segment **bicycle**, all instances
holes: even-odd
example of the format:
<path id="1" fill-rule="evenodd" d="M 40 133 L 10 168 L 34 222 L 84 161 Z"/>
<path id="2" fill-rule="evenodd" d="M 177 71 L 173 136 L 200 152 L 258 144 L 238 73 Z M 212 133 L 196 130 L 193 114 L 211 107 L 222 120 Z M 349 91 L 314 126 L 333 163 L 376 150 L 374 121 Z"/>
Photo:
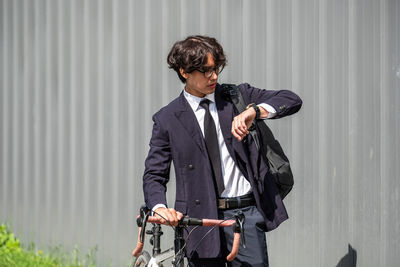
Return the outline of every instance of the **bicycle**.
<path id="1" fill-rule="evenodd" d="M 232 261 L 238 254 L 240 239 L 242 242 L 243 247 L 245 247 L 244 230 L 244 224 L 245 218 L 242 212 L 237 213 L 234 217 L 235 221 L 231 219 L 227 220 L 203 219 L 191 218 L 187 216 L 182 218 L 174 229 L 175 233 L 174 246 L 162 252 L 160 246 L 161 236 L 163 233 L 161 230 L 161 218 L 153 216 L 150 216 L 151 211 L 146 207 L 143 206 L 140 210 L 140 215 L 137 216 L 137 223 L 139 230 L 137 245 L 132 254 L 137 258 L 134 262 L 134 267 L 144 266 L 149 267 L 161 267 L 165 261 L 172 258 L 172 265 L 178 267 L 184 267 L 184 261 L 186 242 L 190 236 L 190 235 L 198 226 L 213 226 L 196 245 L 198 246 L 205 237 L 209 233 L 217 227 L 222 227 L 233 226 L 234 238 L 231 253 L 226 257 L 227 261 Z M 151 257 L 149 252 L 143 250 L 145 234 L 151 234 L 150 244 L 153 246 L 153 252 Z M 184 230 L 189 226 L 196 226 L 188 234 L 186 241 L 184 238 Z M 145 230 L 147 222 L 153 223 L 152 229 L 147 231 Z M 168 222 L 164 225 L 172 226 Z"/>

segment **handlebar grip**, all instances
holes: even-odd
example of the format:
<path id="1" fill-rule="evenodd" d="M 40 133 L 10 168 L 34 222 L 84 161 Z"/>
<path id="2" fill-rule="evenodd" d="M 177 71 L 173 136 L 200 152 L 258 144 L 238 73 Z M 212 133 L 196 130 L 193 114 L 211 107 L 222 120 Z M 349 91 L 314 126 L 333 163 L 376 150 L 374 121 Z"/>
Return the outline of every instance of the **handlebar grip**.
<path id="1" fill-rule="evenodd" d="M 140 242 L 140 236 L 142 228 L 143 227 L 139 227 L 139 231 L 137 245 L 135 249 L 133 250 L 132 255 L 135 257 L 139 256 L 140 252 L 141 253 L 144 246 L 144 239 L 142 244 L 142 242 Z"/>
<path id="2" fill-rule="evenodd" d="M 238 253 L 240 241 L 240 233 L 236 233 L 235 231 L 234 236 L 234 238 L 231 252 L 230 253 L 226 258 L 228 262 L 229 261 L 230 262 L 234 260 Z"/>
<path id="3" fill-rule="evenodd" d="M 213 219 L 203 219 L 203 226 L 213 226 L 218 225 L 220 227 L 225 227 L 233 225 L 235 222 L 235 220 L 227 220 L 225 221 Z"/>

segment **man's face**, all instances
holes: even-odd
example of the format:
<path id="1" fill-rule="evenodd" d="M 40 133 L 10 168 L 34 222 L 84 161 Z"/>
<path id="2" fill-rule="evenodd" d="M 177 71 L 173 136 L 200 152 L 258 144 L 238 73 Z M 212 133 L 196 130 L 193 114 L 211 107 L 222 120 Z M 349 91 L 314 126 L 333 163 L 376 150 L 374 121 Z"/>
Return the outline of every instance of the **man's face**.
<path id="1" fill-rule="evenodd" d="M 186 80 L 186 84 L 185 89 L 188 93 L 201 98 L 208 94 L 214 93 L 218 78 L 218 74 L 214 71 L 211 76 L 207 78 L 204 73 L 196 70 L 190 73 L 187 73 L 180 69 L 180 73 Z M 203 69 L 214 69 L 215 67 L 214 59 L 209 52 L 207 55 L 207 62 Z"/>

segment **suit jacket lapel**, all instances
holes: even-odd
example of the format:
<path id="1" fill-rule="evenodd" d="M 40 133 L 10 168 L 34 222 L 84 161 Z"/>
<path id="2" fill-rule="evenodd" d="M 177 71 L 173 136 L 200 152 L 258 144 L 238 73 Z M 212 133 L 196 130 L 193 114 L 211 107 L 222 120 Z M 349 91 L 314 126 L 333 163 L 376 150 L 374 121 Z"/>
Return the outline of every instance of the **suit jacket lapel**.
<path id="1" fill-rule="evenodd" d="M 221 130 L 225 140 L 225 142 L 231 155 L 233 155 L 232 150 L 231 152 L 232 146 L 232 140 L 233 136 L 231 133 L 231 129 L 233 117 L 233 107 L 232 103 L 226 100 L 222 94 L 221 90 L 220 92 L 220 87 L 218 86 L 215 92 L 215 99 Z"/>
<path id="2" fill-rule="evenodd" d="M 175 115 L 182 125 L 183 127 L 192 138 L 194 142 L 195 142 L 206 157 L 207 157 L 207 154 L 205 146 L 204 139 L 202 135 L 201 130 L 195 115 L 189 104 L 182 93 L 181 94 L 179 98 L 179 105 L 180 109 L 179 110 L 175 112 Z"/>

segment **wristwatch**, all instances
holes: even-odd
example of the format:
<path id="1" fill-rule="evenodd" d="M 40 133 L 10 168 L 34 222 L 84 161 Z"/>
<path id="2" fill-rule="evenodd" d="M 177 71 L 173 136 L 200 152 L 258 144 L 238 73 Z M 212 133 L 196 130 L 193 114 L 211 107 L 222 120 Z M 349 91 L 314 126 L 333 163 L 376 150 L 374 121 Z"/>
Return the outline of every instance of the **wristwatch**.
<path id="1" fill-rule="evenodd" d="M 261 119 L 260 118 L 261 113 L 260 115 L 260 111 L 259 107 L 254 103 L 249 104 L 246 108 L 246 110 L 250 108 L 254 108 L 255 112 L 256 110 L 256 115 L 255 120 Z"/>

